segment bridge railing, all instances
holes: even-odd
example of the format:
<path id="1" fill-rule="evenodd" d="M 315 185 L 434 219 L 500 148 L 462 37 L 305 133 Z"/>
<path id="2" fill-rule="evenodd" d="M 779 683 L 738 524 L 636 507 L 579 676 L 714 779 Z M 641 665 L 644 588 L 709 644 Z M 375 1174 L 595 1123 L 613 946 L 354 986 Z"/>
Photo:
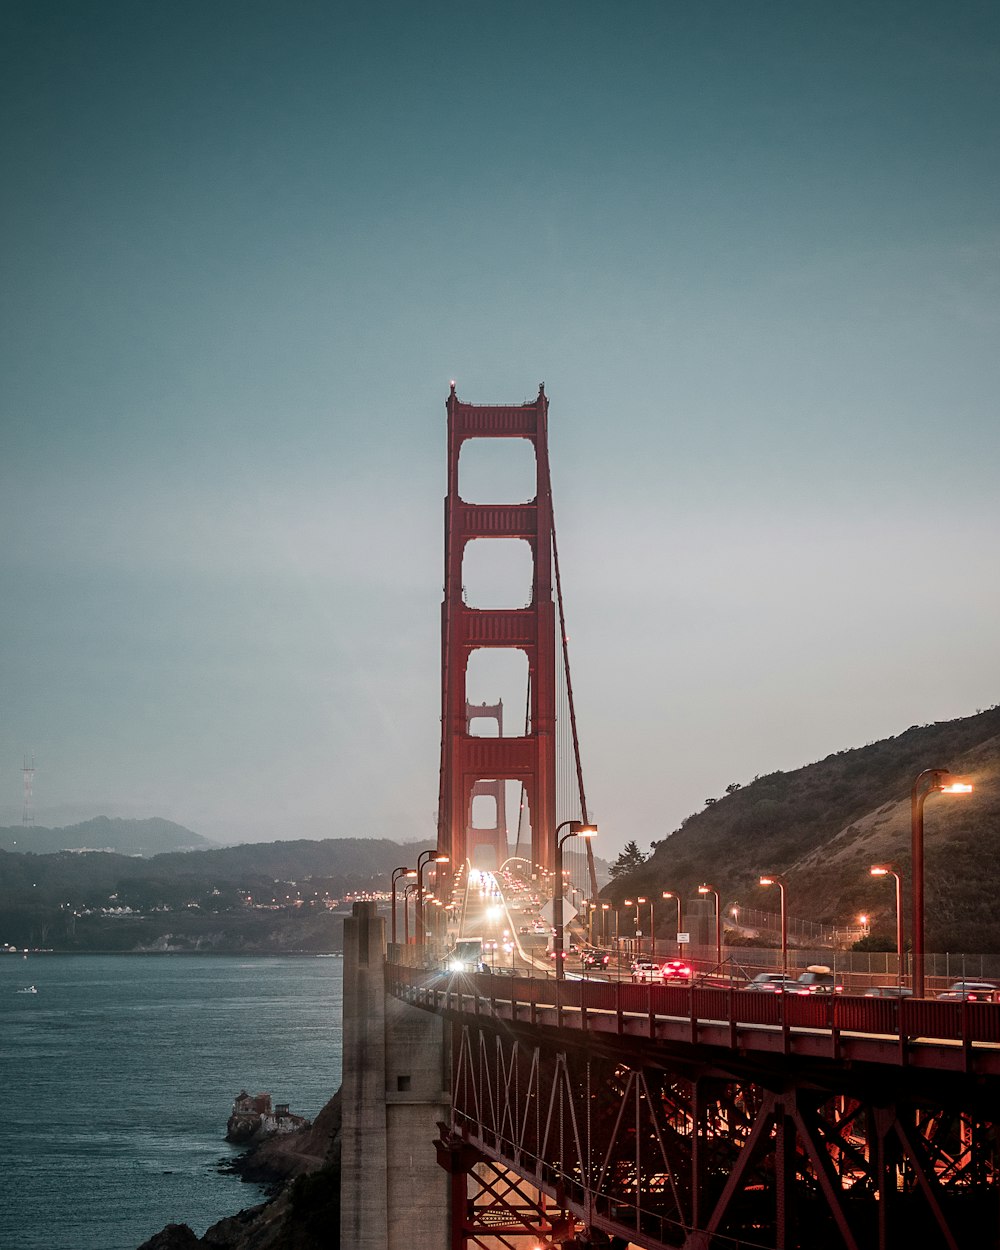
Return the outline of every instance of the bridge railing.
<path id="1" fill-rule="evenodd" d="M 762 994 L 731 988 L 637 984 L 620 981 L 581 981 L 455 973 L 391 964 L 386 966 L 390 991 L 432 1009 L 459 1014 L 492 1015 L 534 1024 L 542 1022 L 577 1028 L 594 1027 L 594 1019 L 602 1016 L 630 1022 L 628 1032 L 635 1034 L 637 1020 L 653 1040 L 668 1036 L 670 1022 L 684 1021 L 728 1028 L 735 1045 L 738 1029 L 776 1030 L 896 1041 L 900 1046 L 977 1047 L 1000 1048 L 1000 1004 L 957 1001 L 864 998 L 847 994 L 817 995 Z M 990 1060 L 1000 1071 L 1000 1049 L 991 1051 Z"/>

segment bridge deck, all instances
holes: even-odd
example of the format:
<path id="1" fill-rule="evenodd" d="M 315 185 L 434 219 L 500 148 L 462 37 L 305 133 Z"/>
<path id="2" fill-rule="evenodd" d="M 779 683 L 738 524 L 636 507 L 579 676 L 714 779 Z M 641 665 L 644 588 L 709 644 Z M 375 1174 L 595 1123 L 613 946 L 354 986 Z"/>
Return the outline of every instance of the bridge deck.
<path id="1" fill-rule="evenodd" d="M 793 1056 L 842 1064 L 881 1064 L 983 1075 L 1000 1075 L 1000 1005 L 986 1003 L 873 999 L 846 995 L 810 996 L 759 995 L 739 990 L 571 980 L 486 973 L 470 975 L 394 966 L 390 970 L 390 988 L 400 997 L 419 1006 L 454 1017 L 488 1015 L 500 1020 L 587 1033 L 592 1040 L 633 1038 L 648 1043 L 707 1047 L 746 1054 Z"/>

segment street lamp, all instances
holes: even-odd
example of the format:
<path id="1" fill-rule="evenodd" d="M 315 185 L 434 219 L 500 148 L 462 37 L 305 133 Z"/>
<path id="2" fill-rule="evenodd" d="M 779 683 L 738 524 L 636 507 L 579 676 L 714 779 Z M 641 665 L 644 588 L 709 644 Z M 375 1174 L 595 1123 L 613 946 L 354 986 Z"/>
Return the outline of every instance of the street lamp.
<path id="1" fill-rule="evenodd" d="M 787 943 L 786 882 L 783 878 L 775 874 L 764 874 L 759 877 L 759 884 L 763 886 L 778 885 L 780 892 L 781 957 L 782 961 L 782 975 L 786 980 L 788 976 Z"/>
<path id="2" fill-rule="evenodd" d="M 396 894 L 396 882 L 400 876 L 411 877 L 416 877 L 416 870 L 405 866 L 401 866 L 393 870 L 391 882 L 392 888 L 391 933 L 391 941 L 395 945 L 397 941 Z"/>
<path id="3" fill-rule="evenodd" d="M 416 940 L 418 945 L 423 945 L 425 941 L 423 895 L 423 870 L 430 861 L 438 864 L 451 862 L 448 855 L 441 854 L 434 850 L 427 850 L 420 853 L 417 860 L 417 885 L 415 918 Z"/>
<path id="4" fill-rule="evenodd" d="M 601 903 L 601 910 L 602 914 L 601 921 L 601 945 L 607 947 L 608 943 L 607 922 L 607 914 L 611 909 L 611 903 Z"/>
<path id="5" fill-rule="evenodd" d="M 650 932 L 651 944 L 650 953 L 651 959 L 655 961 L 655 931 L 654 924 L 653 905 L 652 901 L 641 896 L 637 898 L 637 904 L 645 904 L 648 902 L 650 909 Z M 639 945 L 641 948 L 641 940 Z"/>
<path id="6" fill-rule="evenodd" d="M 415 894 L 417 890 L 417 885 L 415 881 L 404 887 L 403 894 L 404 920 L 404 944 L 409 945 L 409 898 L 411 893 Z"/>
<path id="7" fill-rule="evenodd" d="M 956 794 L 971 793 L 973 786 L 944 769 L 924 769 L 916 778 L 911 789 L 912 918 L 913 980 L 913 996 L 921 999 L 924 995 L 924 841 L 923 808 L 926 797 L 933 792 Z"/>
<path id="8" fill-rule="evenodd" d="M 565 842 L 574 837 L 593 838 L 597 833 L 597 827 L 592 824 L 585 824 L 578 820 L 568 820 L 559 824 L 555 831 L 555 846 L 553 915 L 555 932 L 553 947 L 555 959 L 555 972 L 558 980 L 564 976 L 563 959 L 563 890 L 562 849 Z M 562 828 L 568 828 L 569 832 L 560 839 L 559 834 Z"/>
<path id="9" fill-rule="evenodd" d="M 722 959 L 722 930 L 719 891 L 710 885 L 700 885 L 697 892 L 702 895 L 713 894 L 715 902 L 715 917 L 717 960 L 718 969 L 721 969 Z"/>
<path id="10" fill-rule="evenodd" d="M 678 955 L 681 955 L 681 944 L 679 940 L 679 936 L 682 931 L 682 902 L 680 894 L 672 891 L 663 891 L 661 897 L 665 900 L 673 898 L 676 902 L 677 916 L 676 920 L 678 940 Z"/>
<path id="11" fill-rule="evenodd" d="M 868 872 L 874 877 L 894 876 L 895 881 L 896 935 L 897 961 L 897 975 L 898 985 L 902 988 L 903 980 L 903 927 L 902 904 L 902 885 L 900 872 L 896 865 L 873 865 Z"/>
<path id="12" fill-rule="evenodd" d="M 637 902 L 627 898 L 623 900 L 625 906 L 629 908 L 635 907 L 635 912 L 633 926 L 633 935 L 636 940 L 636 958 L 642 953 L 638 948 L 641 944 L 638 938 L 640 922 L 639 915 L 639 907 Z"/>

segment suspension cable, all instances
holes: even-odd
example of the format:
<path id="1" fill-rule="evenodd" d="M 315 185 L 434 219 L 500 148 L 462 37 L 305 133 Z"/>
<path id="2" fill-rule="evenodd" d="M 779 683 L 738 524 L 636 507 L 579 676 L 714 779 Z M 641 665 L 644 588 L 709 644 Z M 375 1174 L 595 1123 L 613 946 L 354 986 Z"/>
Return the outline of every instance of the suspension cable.
<path id="1" fill-rule="evenodd" d="M 560 634 L 562 642 L 563 660 L 577 778 L 582 822 L 586 824 L 590 823 L 588 816 L 572 685 L 561 582 L 554 512 L 554 505 L 551 509 L 552 525 L 551 532 Z M 592 844 L 592 839 L 586 838 L 587 863 L 593 899 L 598 896 L 598 889 Z"/>

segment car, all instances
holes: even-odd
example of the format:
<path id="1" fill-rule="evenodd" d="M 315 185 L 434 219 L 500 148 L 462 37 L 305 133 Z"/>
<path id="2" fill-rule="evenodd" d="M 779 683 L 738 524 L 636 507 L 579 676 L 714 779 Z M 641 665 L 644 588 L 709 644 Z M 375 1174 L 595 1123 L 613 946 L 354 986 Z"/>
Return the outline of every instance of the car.
<path id="1" fill-rule="evenodd" d="M 981 1002 L 998 1002 L 998 989 L 996 985 L 989 982 L 960 980 L 955 982 L 946 990 L 936 996 L 942 1000 Z"/>
<path id="2" fill-rule="evenodd" d="M 661 972 L 661 977 L 664 982 L 680 982 L 689 983 L 693 974 L 691 966 L 681 960 L 671 960 L 662 965 Z"/>
<path id="3" fill-rule="evenodd" d="M 868 997 L 889 998 L 893 998 L 897 999 L 912 996 L 912 991 L 909 987 L 896 985 L 877 985 L 866 988 L 862 996 Z"/>
<path id="4" fill-rule="evenodd" d="M 798 992 L 802 994 L 820 994 L 843 993 L 843 984 L 836 979 L 828 966 L 812 965 L 797 978 Z"/>
<path id="5" fill-rule="evenodd" d="M 776 994 L 781 993 L 800 994 L 804 992 L 797 980 L 769 974 L 766 980 L 755 979 L 742 988 L 747 991 L 751 991 Z"/>
<path id="6" fill-rule="evenodd" d="M 639 959 L 633 962 L 631 970 L 633 982 L 651 982 L 661 980 L 661 966 L 653 960 Z"/>
<path id="7" fill-rule="evenodd" d="M 605 968 L 609 965 L 610 959 L 610 953 L 594 950 L 588 950 L 581 953 L 581 960 L 582 966 L 586 969 L 596 969 Z"/>
<path id="8" fill-rule="evenodd" d="M 785 981 L 791 979 L 785 973 L 777 972 L 760 972 L 753 977 L 750 986 L 757 986 L 769 983 Z"/>

